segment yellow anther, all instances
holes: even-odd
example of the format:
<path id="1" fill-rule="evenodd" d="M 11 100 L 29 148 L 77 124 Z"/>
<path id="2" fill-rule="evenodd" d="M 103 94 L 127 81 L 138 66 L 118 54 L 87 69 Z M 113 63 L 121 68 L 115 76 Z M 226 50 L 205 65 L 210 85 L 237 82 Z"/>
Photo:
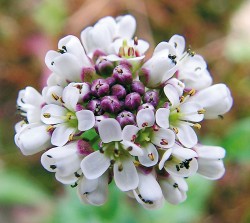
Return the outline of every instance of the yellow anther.
<path id="1" fill-rule="evenodd" d="M 49 113 L 45 113 L 43 114 L 44 118 L 50 118 L 51 116 L 51 114 Z"/>
<path id="2" fill-rule="evenodd" d="M 59 98 L 59 96 L 54 93 L 51 94 L 53 95 L 51 95 L 53 99 L 57 101 Z"/>
<path id="3" fill-rule="evenodd" d="M 138 37 L 136 35 L 134 38 L 134 45 L 138 45 Z"/>
<path id="4" fill-rule="evenodd" d="M 74 136 L 74 134 L 70 134 L 69 137 L 69 141 L 72 141 Z"/>
<path id="5" fill-rule="evenodd" d="M 175 127 L 173 127 L 173 132 L 174 130 L 175 134 L 178 134 L 179 132 L 177 128 Z"/>
<path id="6" fill-rule="evenodd" d="M 184 100 L 186 98 L 183 96 L 181 96 L 180 101 L 181 104 Z"/>
<path id="7" fill-rule="evenodd" d="M 46 129 L 47 132 L 49 132 L 53 130 L 55 128 L 51 125 L 49 125 Z"/>
<path id="8" fill-rule="evenodd" d="M 198 110 L 198 114 L 203 114 L 207 111 L 204 109 L 200 109 L 202 110 Z"/>
<path id="9" fill-rule="evenodd" d="M 118 171 L 122 172 L 121 171 L 123 170 L 123 167 L 121 163 L 118 165 Z"/>
<path id="10" fill-rule="evenodd" d="M 192 126 L 200 130 L 201 129 L 201 125 L 198 123 L 196 123 Z"/>
<path id="11" fill-rule="evenodd" d="M 152 161 L 154 161 L 154 156 L 151 152 L 150 154 L 148 154 L 149 159 Z"/>
<path id="12" fill-rule="evenodd" d="M 59 97 L 59 101 L 62 103 L 64 103 L 63 99 L 61 98 L 63 97 Z"/>
<path id="13" fill-rule="evenodd" d="M 195 89 L 193 89 L 189 91 L 188 95 L 192 96 L 196 93 Z"/>
<path id="14" fill-rule="evenodd" d="M 168 141 L 165 139 L 161 139 L 161 140 L 160 144 L 163 145 L 168 145 Z"/>
<path id="15" fill-rule="evenodd" d="M 140 166 L 140 162 L 135 160 L 133 161 L 135 166 L 137 167 Z"/>
<path id="16" fill-rule="evenodd" d="M 181 112 L 180 111 L 180 108 L 178 106 L 176 109 L 177 113 Z"/>

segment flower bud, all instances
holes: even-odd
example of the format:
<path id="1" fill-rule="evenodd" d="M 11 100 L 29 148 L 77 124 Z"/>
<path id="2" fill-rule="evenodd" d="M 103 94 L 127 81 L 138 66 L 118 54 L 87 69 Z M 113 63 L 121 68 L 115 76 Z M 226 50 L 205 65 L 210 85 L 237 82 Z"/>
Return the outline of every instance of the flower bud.
<path id="1" fill-rule="evenodd" d="M 140 106 L 141 102 L 141 98 L 139 94 L 135 92 L 128 94 L 125 99 L 125 108 L 127 108 L 129 110 L 134 110 L 138 108 Z"/>
<path id="2" fill-rule="evenodd" d="M 153 105 L 155 107 L 158 105 L 159 101 L 159 95 L 157 91 L 153 90 L 150 90 L 146 92 L 144 96 L 143 100 L 145 103 L 149 103 Z"/>
<path id="3" fill-rule="evenodd" d="M 96 115 L 102 115 L 104 112 L 101 106 L 101 101 L 96 99 L 91 100 L 89 103 L 88 103 L 86 108 L 89 110 L 90 110 Z"/>
<path id="4" fill-rule="evenodd" d="M 130 70 L 127 66 L 122 65 L 118 65 L 117 68 L 116 66 L 113 72 L 113 76 L 117 82 L 121 84 L 128 85 L 132 83 L 133 79 L 132 74 Z"/>
<path id="5" fill-rule="evenodd" d="M 135 119 L 135 118 L 134 114 L 128 111 L 124 111 L 120 113 L 117 116 L 116 120 L 118 121 L 122 128 L 126 126 L 127 125 L 134 125 L 136 124 Z"/>
<path id="6" fill-rule="evenodd" d="M 117 96 L 118 99 L 122 99 L 125 98 L 126 94 L 126 90 L 122 85 L 118 84 L 117 84 L 113 86 L 112 85 L 111 91 L 111 95 L 116 96 Z"/>
<path id="7" fill-rule="evenodd" d="M 115 78 L 113 77 L 109 77 L 105 79 L 109 86 L 113 86 L 116 82 Z"/>
<path id="8" fill-rule="evenodd" d="M 153 111 L 155 111 L 155 109 L 153 105 L 149 103 L 145 103 L 145 104 L 140 105 L 138 109 L 138 112 L 140 110 L 149 108 L 150 109 Z"/>
<path id="9" fill-rule="evenodd" d="M 107 82 L 105 81 L 107 80 L 101 79 L 98 79 L 94 80 L 91 87 L 91 91 L 92 95 L 99 97 L 101 97 L 107 95 L 109 92 L 109 86 Z"/>
<path id="10" fill-rule="evenodd" d="M 145 87 L 143 83 L 139 81 L 133 81 L 131 86 L 131 90 L 132 92 L 136 92 L 140 94 L 142 96 L 145 92 Z"/>
<path id="11" fill-rule="evenodd" d="M 113 63 L 104 58 L 101 58 L 97 60 L 96 65 L 97 71 L 102 75 L 106 76 L 112 74 L 113 68 L 114 68 Z"/>
<path id="12" fill-rule="evenodd" d="M 106 96 L 102 98 L 101 102 L 101 106 L 104 111 L 112 113 L 117 113 L 121 110 L 121 106 L 119 101 L 117 97 L 115 96 Z"/>

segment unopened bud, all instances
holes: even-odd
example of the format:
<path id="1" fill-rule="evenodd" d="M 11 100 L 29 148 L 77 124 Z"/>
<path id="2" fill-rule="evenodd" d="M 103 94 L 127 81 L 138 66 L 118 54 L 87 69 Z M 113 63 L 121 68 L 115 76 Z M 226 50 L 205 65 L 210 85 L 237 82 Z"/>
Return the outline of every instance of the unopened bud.
<path id="1" fill-rule="evenodd" d="M 108 59 L 99 58 L 101 59 L 97 60 L 96 65 L 97 70 L 99 73 L 100 74 L 106 76 L 112 74 L 112 71 L 114 67 L 112 62 L 107 60 Z"/>
<path id="2" fill-rule="evenodd" d="M 157 91 L 153 90 L 150 90 L 146 92 L 144 96 L 143 100 L 145 103 L 149 103 L 153 105 L 155 107 L 158 105 L 159 101 L 159 95 Z"/>
<path id="3" fill-rule="evenodd" d="M 117 97 L 115 96 L 106 96 L 102 98 L 101 102 L 101 106 L 104 111 L 111 113 L 115 113 L 115 114 L 119 112 L 121 110 L 121 106 L 119 101 Z"/>
<path id="4" fill-rule="evenodd" d="M 117 68 L 116 66 L 113 72 L 113 76 L 117 82 L 124 85 L 128 85 L 132 83 L 133 79 L 132 74 L 130 70 L 127 66 L 122 65 L 118 65 Z"/>
<path id="5" fill-rule="evenodd" d="M 125 98 L 126 94 L 126 90 L 122 85 L 118 84 L 117 84 L 113 86 L 112 85 L 111 91 L 111 95 L 116 96 L 117 96 L 118 99 L 122 99 Z"/>
<path id="6" fill-rule="evenodd" d="M 148 103 L 143 103 L 145 104 L 140 105 L 138 109 L 138 111 L 144 109 L 148 109 L 148 108 L 152 110 L 154 113 L 155 109 L 154 106 L 152 104 Z"/>
<path id="7" fill-rule="evenodd" d="M 92 111 L 95 115 L 102 115 L 104 112 L 102 108 L 101 107 L 101 101 L 96 99 L 91 100 L 89 103 L 88 103 L 86 107 L 87 109 Z"/>
<path id="8" fill-rule="evenodd" d="M 137 109 L 140 106 L 141 102 L 141 98 L 139 94 L 135 92 L 128 94 L 125 99 L 125 108 L 129 110 L 133 110 L 132 111 Z"/>
<path id="9" fill-rule="evenodd" d="M 131 85 L 131 90 L 132 92 L 136 92 L 140 94 L 142 96 L 145 92 L 145 87 L 143 83 L 139 81 L 133 81 Z"/>
<path id="10" fill-rule="evenodd" d="M 117 116 L 116 120 L 118 121 L 122 128 L 126 126 L 127 125 L 134 125 L 136 124 L 135 119 L 135 118 L 134 114 L 128 111 L 124 111 L 120 113 Z"/>
<path id="11" fill-rule="evenodd" d="M 101 79 L 98 79 L 94 80 L 91 86 L 91 91 L 92 95 L 99 97 L 101 97 L 107 95 L 109 92 L 109 86 L 107 82 L 105 81 L 107 80 Z"/>

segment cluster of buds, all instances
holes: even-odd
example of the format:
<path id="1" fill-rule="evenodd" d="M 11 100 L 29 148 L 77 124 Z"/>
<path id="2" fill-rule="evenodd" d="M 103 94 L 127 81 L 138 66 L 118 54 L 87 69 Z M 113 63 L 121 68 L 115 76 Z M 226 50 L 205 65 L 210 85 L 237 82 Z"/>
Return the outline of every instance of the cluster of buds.
<path id="1" fill-rule="evenodd" d="M 173 204 L 177 204 L 184 201 L 187 196 L 188 186 L 185 179 L 197 173 L 209 179 L 215 180 L 223 176 L 225 170 L 222 159 L 225 155 L 225 150 L 217 146 L 208 146 L 199 144 L 196 131 L 200 129 L 202 120 L 219 118 L 229 111 L 233 102 L 229 89 L 223 84 L 212 85 L 212 79 L 202 56 L 196 54 L 189 49 L 185 50 L 185 39 L 179 35 L 172 36 L 168 42 L 162 42 L 157 45 L 151 58 L 145 61 L 145 53 L 149 47 L 148 43 L 135 37 L 136 21 L 130 14 L 116 18 L 106 17 L 100 20 L 92 27 L 88 27 L 81 32 L 81 42 L 77 37 L 69 35 L 59 40 L 57 52 L 52 50 L 46 54 L 45 63 L 52 72 L 41 94 L 31 87 L 27 87 L 19 92 L 17 103 L 18 110 L 24 118 L 16 126 L 15 142 L 24 155 L 31 155 L 43 151 L 41 162 L 45 169 L 55 173 L 56 179 L 62 183 L 77 187 L 79 198 L 85 203 L 95 205 L 102 205 L 107 201 L 108 193 L 108 186 L 112 180 L 119 189 L 148 209 L 160 208 L 165 200 Z"/>

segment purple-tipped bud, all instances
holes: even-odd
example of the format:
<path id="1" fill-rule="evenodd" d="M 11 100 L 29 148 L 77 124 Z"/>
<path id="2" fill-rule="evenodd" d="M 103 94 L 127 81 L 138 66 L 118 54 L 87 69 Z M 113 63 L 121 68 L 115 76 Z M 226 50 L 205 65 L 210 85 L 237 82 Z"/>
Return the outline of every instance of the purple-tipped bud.
<path id="1" fill-rule="evenodd" d="M 139 94 L 135 92 L 128 94 L 125 99 L 125 108 L 129 110 L 135 110 L 140 106 L 141 102 L 141 98 Z"/>
<path id="2" fill-rule="evenodd" d="M 77 150 L 80 156 L 81 155 L 82 155 L 86 156 L 95 151 L 93 149 L 90 144 L 90 143 L 84 140 L 78 140 L 77 143 Z"/>
<path id="3" fill-rule="evenodd" d="M 159 101 L 159 95 L 157 91 L 153 90 L 150 90 L 146 92 L 144 96 L 143 100 L 145 103 L 149 103 L 153 105 L 155 107 L 158 105 Z"/>
<path id="4" fill-rule="evenodd" d="M 95 50 L 92 57 L 92 59 L 95 63 L 98 59 L 99 58 L 107 55 L 105 54 L 107 53 L 102 52 L 104 51 L 99 50 Z"/>
<path id="5" fill-rule="evenodd" d="M 89 103 L 88 103 L 86 107 L 87 109 L 92 111 L 95 115 L 102 115 L 104 112 L 102 108 L 101 107 L 101 101 L 96 99 L 91 100 Z"/>
<path id="6" fill-rule="evenodd" d="M 112 86 L 111 91 L 111 95 L 116 96 L 117 96 L 118 99 L 122 99 L 125 98 L 125 97 L 127 93 L 126 94 L 126 90 L 122 85 L 118 84 L 114 84 L 116 85 Z"/>
<path id="7" fill-rule="evenodd" d="M 99 58 L 96 63 L 96 67 L 98 72 L 102 75 L 106 76 L 112 74 L 112 73 L 114 66 L 112 62 L 107 60 L 108 59 L 100 58 Z"/>
<path id="8" fill-rule="evenodd" d="M 121 110 L 121 106 L 119 101 L 117 97 L 115 96 L 106 96 L 102 98 L 101 102 L 101 106 L 104 111 L 111 113 L 115 113 L 115 114 L 119 112 Z"/>
<path id="9" fill-rule="evenodd" d="M 132 92 L 136 92 L 140 94 L 141 96 L 144 95 L 145 91 L 145 87 L 143 83 L 139 81 L 133 81 L 131 86 L 131 90 Z"/>
<path id="10" fill-rule="evenodd" d="M 145 104 L 140 105 L 138 109 L 138 111 L 144 109 L 148 109 L 148 108 L 152 110 L 153 111 L 155 111 L 155 109 L 153 105 L 149 103 L 145 103 Z"/>
<path id="11" fill-rule="evenodd" d="M 108 83 L 110 87 L 114 85 L 116 82 L 115 78 L 113 77 L 109 77 L 105 79 L 107 83 Z"/>
<path id="12" fill-rule="evenodd" d="M 120 113 L 117 116 L 116 120 L 118 121 L 122 128 L 126 126 L 127 125 L 134 125 L 136 124 L 135 119 L 135 118 L 134 114 L 128 111 L 124 111 Z"/>
<path id="13" fill-rule="evenodd" d="M 99 97 L 105 96 L 105 95 L 109 94 L 109 86 L 106 81 L 107 80 L 101 79 L 97 79 L 95 80 L 94 80 L 91 86 L 91 91 L 92 95 Z"/>
<path id="14" fill-rule="evenodd" d="M 118 65 L 118 66 L 114 68 L 113 75 L 113 76 L 117 82 L 121 84 L 128 85 L 132 83 L 133 79 L 132 74 L 130 70 L 127 66 L 122 65 Z"/>

